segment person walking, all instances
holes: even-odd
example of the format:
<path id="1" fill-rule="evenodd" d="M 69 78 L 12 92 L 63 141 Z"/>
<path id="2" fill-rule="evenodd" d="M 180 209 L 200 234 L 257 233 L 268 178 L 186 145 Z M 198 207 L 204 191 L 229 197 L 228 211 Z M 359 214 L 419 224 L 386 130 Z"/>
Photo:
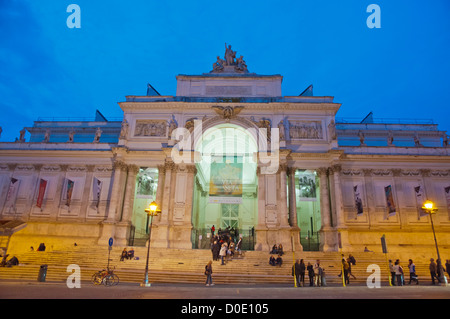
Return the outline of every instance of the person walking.
<path id="1" fill-rule="evenodd" d="M 313 267 L 314 271 L 315 285 L 317 287 L 321 286 L 320 269 L 320 260 L 317 260 Z"/>
<path id="2" fill-rule="evenodd" d="M 391 285 L 394 286 L 395 286 L 395 271 L 393 263 L 392 265 L 392 260 L 389 260 L 389 268 L 391 276 Z"/>
<path id="3" fill-rule="evenodd" d="M 296 287 L 300 287 L 300 260 L 296 260 L 296 261 L 292 268 L 292 276 L 296 277 L 295 278 L 295 285 Z"/>
<path id="4" fill-rule="evenodd" d="M 312 287 L 314 284 L 314 269 L 310 262 L 308 262 L 308 264 L 306 268 L 308 272 L 309 281 L 310 285 L 308 286 Z"/>
<path id="5" fill-rule="evenodd" d="M 212 282 L 212 261 L 210 260 L 205 267 L 205 275 L 207 276 L 206 279 L 206 286 L 213 286 L 214 284 Z"/>
<path id="6" fill-rule="evenodd" d="M 300 261 L 299 269 L 300 275 L 299 273 L 300 279 L 299 277 L 299 282 L 296 283 L 304 287 L 304 285 L 306 266 L 302 258 Z"/>
<path id="7" fill-rule="evenodd" d="M 435 279 L 439 280 L 437 277 L 437 265 L 434 260 L 435 259 L 431 258 L 429 268 L 432 281 L 432 285 L 435 285 Z"/>
<path id="8" fill-rule="evenodd" d="M 225 265 L 224 260 L 227 255 L 227 248 L 226 243 L 223 243 L 220 250 L 219 254 L 221 258 L 221 265 Z"/>
<path id="9" fill-rule="evenodd" d="M 348 285 L 350 283 L 349 281 L 350 265 L 348 259 L 343 258 L 342 261 L 343 265 L 343 269 L 344 281 L 345 285 Z"/>
<path id="10" fill-rule="evenodd" d="M 409 259 L 409 262 L 408 266 L 410 274 L 409 286 L 413 280 L 416 281 L 416 285 L 420 284 L 419 283 L 418 278 L 415 272 L 415 265 L 412 260 L 413 259 Z"/>

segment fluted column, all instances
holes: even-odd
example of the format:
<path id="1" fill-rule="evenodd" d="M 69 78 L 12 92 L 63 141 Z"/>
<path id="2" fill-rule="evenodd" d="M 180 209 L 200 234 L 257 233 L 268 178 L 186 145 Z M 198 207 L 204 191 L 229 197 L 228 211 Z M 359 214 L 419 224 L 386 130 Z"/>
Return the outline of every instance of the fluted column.
<path id="1" fill-rule="evenodd" d="M 321 216 L 322 226 L 319 232 L 321 237 L 320 241 L 321 251 L 332 251 L 336 250 L 337 239 L 336 232 L 331 226 L 331 217 L 329 196 L 328 179 L 327 172 L 328 174 L 328 168 L 322 167 L 317 170 L 320 180 L 320 196 Z"/>
<path id="2" fill-rule="evenodd" d="M 172 175 L 175 168 L 174 162 L 170 160 L 166 160 L 165 167 L 165 172 L 163 192 L 162 200 L 161 205 L 161 212 L 160 225 L 169 225 L 170 201 L 173 194 L 171 193 L 172 185 Z"/>
<path id="3" fill-rule="evenodd" d="M 95 166 L 96 165 L 86 165 L 86 177 L 83 191 L 82 200 L 80 211 L 80 218 L 82 217 L 86 220 L 88 214 L 89 198 L 90 191 L 92 190 L 93 181 L 93 177 Z"/>
<path id="4" fill-rule="evenodd" d="M 345 219 L 343 207 L 342 190 L 340 181 L 341 165 L 334 165 L 332 168 L 333 173 L 334 185 L 335 198 L 336 218 L 336 226 L 339 230 L 340 229 L 345 227 Z"/>
<path id="5" fill-rule="evenodd" d="M 329 199 L 329 192 L 327 180 L 327 168 L 323 167 L 322 167 L 317 170 L 320 180 L 320 194 L 321 214 L 322 228 L 330 228 L 331 226 L 330 210 Z"/>
<path id="6" fill-rule="evenodd" d="M 158 182 L 157 187 L 156 196 L 155 200 L 160 210 L 162 209 L 163 195 L 165 179 L 165 171 L 166 173 L 165 165 L 157 165 L 158 171 Z M 159 214 L 155 217 L 154 218 L 153 223 L 159 223 L 161 219 L 161 214 Z"/>
<path id="7" fill-rule="evenodd" d="M 289 226 L 289 215 L 287 201 L 288 200 L 287 195 L 287 165 L 285 164 L 280 164 L 279 167 L 279 199 L 278 203 L 279 207 L 278 211 L 281 212 L 280 217 L 280 226 Z"/>
<path id="8" fill-rule="evenodd" d="M 113 185 L 110 200 L 107 218 L 108 223 L 109 222 L 114 222 L 117 213 L 118 203 L 119 202 L 121 185 L 120 186 L 122 174 L 123 172 L 127 167 L 125 163 L 119 160 L 116 160 L 113 167 L 114 169 L 113 181 Z"/>
<path id="9" fill-rule="evenodd" d="M 133 211 L 134 199 L 136 183 L 136 178 L 140 168 L 136 165 L 132 164 L 128 166 L 128 175 L 126 185 L 124 200 L 123 212 L 122 214 L 121 221 L 127 223 L 131 223 L 132 211 Z"/>
<path id="10" fill-rule="evenodd" d="M 294 227 L 298 227 L 297 212 L 296 200 L 295 183 L 295 176 L 296 168 L 294 167 L 289 167 L 288 169 L 289 191 L 289 219 L 290 225 Z"/>

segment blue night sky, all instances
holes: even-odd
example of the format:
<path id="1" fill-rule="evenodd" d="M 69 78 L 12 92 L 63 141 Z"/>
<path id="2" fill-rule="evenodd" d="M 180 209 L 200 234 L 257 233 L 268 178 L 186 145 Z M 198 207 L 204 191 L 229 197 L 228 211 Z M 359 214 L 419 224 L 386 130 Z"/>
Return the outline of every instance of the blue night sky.
<path id="1" fill-rule="evenodd" d="M 282 95 L 296 96 L 313 83 L 315 96 L 335 96 L 335 102 L 342 104 L 337 116 L 363 118 L 372 110 L 377 118 L 433 119 L 440 130 L 450 131 L 450 109 L 448 99 L 450 88 L 450 0 L 418 1 L 383 1 L 379 0 L 319 1 L 228 1 L 100 0 L 52 0 L 0 0 L 0 125 L 3 129 L 0 141 L 14 141 L 23 127 L 31 126 L 40 117 L 94 117 L 96 108 L 108 118 L 117 119 L 124 115 L 117 103 L 124 100 L 126 95 L 146 95 L 147 82 L 151 84 L 163 95 L 176 95 L 176 75 L 208 73 L 217 55 L 224 56 L 224 42 L 230 43 L 238 55 L 243 55 L 250 71 L 259 74 L 281 74 L 283 78 Z M 381 29 L 371 29 L 366 26 L 367 6 L 373 2 L 381 7 Z M 67 28 L 67 6 L 74 3 L 81 7 L 81 29 Z"/>

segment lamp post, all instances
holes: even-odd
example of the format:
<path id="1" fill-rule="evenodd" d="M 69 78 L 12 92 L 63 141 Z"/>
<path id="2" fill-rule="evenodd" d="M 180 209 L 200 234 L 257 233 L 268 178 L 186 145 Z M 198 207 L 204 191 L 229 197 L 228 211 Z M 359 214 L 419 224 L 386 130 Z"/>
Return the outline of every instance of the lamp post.
<path id="1" fill-rule="evenodd" d="M 434 227 L 432 215 L 436 213 L 438 209 L 436 208 L 435 207 L 435 203 L 430 200 L 427 199 L 424 203 L 422 208 L 428 215 L 429 213 L 433 234 L 436 248 L 438 261 L 439 272 L 440 276 L 439 277 L 439 281 L 440 283 L 444 283 L 444 275 L 443 271 L 442 262 L 441 260 L 436 237 Z"/>
<path id="2" fill-rule="evenodd" d="M 144 287 L 150 287 L 151 285 L 148 281 L 149 260 L 151 237 L 152 226 L 153 216 L 157 216 L 160 211 L 157 210 L 158 206 L 154 200 L 145 211 L 150 217 L 150 227 L 149 231 L 148 248 L 146 262 L 145 273 L 145 277 L 143 283 L 139 286 Z"/>

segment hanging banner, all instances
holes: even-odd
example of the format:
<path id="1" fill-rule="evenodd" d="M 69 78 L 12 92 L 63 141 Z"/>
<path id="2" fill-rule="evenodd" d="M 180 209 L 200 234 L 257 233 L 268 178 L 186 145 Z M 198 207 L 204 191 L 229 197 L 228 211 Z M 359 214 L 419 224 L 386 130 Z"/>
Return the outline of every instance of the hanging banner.
<path id="1" fill-rule="evenodd" d="M 384 188 L 385 191 L 386 201 L 388 212 L 388 217 L 390 217 L 395 216 L 396 212 L 395 202 L 394 201 L 393 196 L 392 189 L 391 185 L 388 186 Z"/>
<path id="2" fill-rule="evenodd" d="M 450 186 L 444 188 L 446 198 L 447 206 L 447 212 L 450 213 Z"/>
<path id="3" fill-rule="evenodd" d="M 47 185 L 47 180 L 41 179 L 40 180 L 39 185 L 39 189 L 36 206 L 40 208 L 42 208 L 43 201 Z"/>
<path id="4" fill-rule="evenodd" d="M 363 188 L 359 185 L 356 185 L 353 187 L 354 193 L 355 206 L 357 213 L 358 217 L 359 216 L 363 214 L 363 206 L 361 192 L 361 188 Z"/>
<path id="5" fill-rule="evenodd" d="M 66 206 L 70 206 L 73 190 L 74 185 L 74 181 L 68 179 L 67 181 L 66 196 Z"/>
<path id="6" fill-rule="evenodd" d="M 308 173 L 300 172 L 298 181 L 299 181 L 299 200 L 302 201 L 317 201 L 317 196 L 316 179 L 316 175 L 312 173 Z"/>
<path id="7" fill-rule="evenodd" d="M 4 206 L 7 209 L 14 208 L 20 184 L 20 180 L 12 177 L 11 176 L 10 183 Z"/>
<path id="8" fill-rule="evenodd" d="M 242 186 L 243 166 L 241 157 L 233 156 L 235 157 L 217 157 L 213 158 L 210 168 L 209 200 L 209 203 L 221 203 L 238 204 L 242 203 Z"/>
<path id="9" fill-rule="evenodd" d="M 419 215 L 419 218 L 426 216 L 427 216 L 427 214 L 424 209 L 422 209 L 423 204 L 425 200 L 425 196 L 424 189 L 421 185 L 414 187 L 414 190 L 416 199 L 416 203 Z"/>
<path id="10" fill-rule="evenodd" d="M 93 198 L 95 202 L 95 206 L 98 208 L 100 200 L 101 193 L 102 187 L 103 182 L 98 179 L 94 177 L 94 182 L 93 189 L 94 195 L 93 193 Z"/>

